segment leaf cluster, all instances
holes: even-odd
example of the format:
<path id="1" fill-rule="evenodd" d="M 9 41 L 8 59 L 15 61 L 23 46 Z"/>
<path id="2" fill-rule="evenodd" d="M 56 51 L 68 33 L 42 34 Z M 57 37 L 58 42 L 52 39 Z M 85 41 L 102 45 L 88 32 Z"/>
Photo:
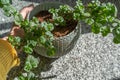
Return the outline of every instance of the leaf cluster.
<path id="1" fill-rule="evenodd" d="M 21 48 L 21 45 L 23 50 L 27 55 L 27 57 L 25 63 L 24 69 L 27 73 L 28 75 L 34 68 L 38 67 L 39 62 L 40 62 L 38 58 L 36 58 L 32 55 L 34 48 L 38 45 L 39 45 L 43 46 L 47 48 L 47 53 L 50 57 L 50 55 L 54 55 L 55 51 L 55 49 L 52 43 L 52 42 L 54 39 L 53 34 L 50 32 L 54 29 L 54 25 L 53 24 L 48 22 L 44 22 L 40 23 L 38 19 L 34 17 L 33 18 L 32 20 L 28 20 L 26 19 L 24 20 L 21 14 L 19 14 L 15 8 L 7 2 L 5 2 L 7 3 L 3 5 L 2 8 L 4 11 L 5 15 L 9 17 L 12 16 L 14 17 L 14 21 L 16 25 L 17 25 L 23 29 L 24 29 L 25 33 L 25 34 L 24 38 L 20 38 L 19 36 L 15 37 L 16 36 L 9 36 L 8 41 L 17 49 Z M 19 79 L 22 80 L 31 80 L 31 78 L 28 79 L 29 75 L 28 77 L 20 76 Z"/>
<path id="2" fill-rule="evenodd" d="M 101 36 L 106 36 L 110 33 L 112 33 L 114 37 L 113 40 L 114 43 L 120 43 L 120 20 L 118 19 L 117 18 L 117 9 L 115 5 L 109 2 L 107 3 L 102 3 L 98 0 L 93 0 L 89 3 L 86 5 L 83 4 L 81 0 L 76 1 L 76 5 L 72 8 L 70 6 L 66 5 L 62 5 L 57 9 L 49 9 L 49 12 L 52 14 L 53 22 L 52 24 L 50 21 L 48 21 L 38 22 L 40 21 L 36 18 L 34 16 L 32 20 L 24 20 L 22 16 L 17 11 L 14 7 L 10 5 L 10 1 L 8 0 L 0 0 L 0 6 L 4 11 L 7 16 L 13 16 L 15 24 L 20 26 L 25 31 L 25 35 L 24 38 L 9 36 L 8 40 L 12 43 L 15 48 L 20 48 L 18 47 L 23 46 L 23 51 L 29 56 L 27 56 L 25 64 L 24 69 L 27 73 L 28 74 L 32 75 L 34 74 L 30 72 L 35 68 L 39 66 L 38 65 L 40 61 L 39 59 L 34 57 L 32 54 L 35 47 L 39 45 L 45 47 L 47 50 L 47 55 L 54 55 L 55 53 L 55 48 L 52 43 L 52 42 L 54 39 L 52 32 L 54 30 L 54 26 L 64 26 L 64 28 L 67 24 L 66 20 L 67 21 L 75 20 L 76 21 L 83 21 L 89 25 L 91 26 L 92 32 L 96 34 L 100 33 L 103 35 Z M 19 78 L 19 80 L 30 80 L 33 78 L 28 75 L 28 77 L 21 75 Z"/>
<path id="3" fill-rule="evenodd" d="M 71 20 L 73 19 L 77 21 L 82 21 L 91 26 L 91 28 L 92 32 L 96 34 L 101 33 L 103 37 L 109 35 L 107 34 L 112 33 L 114 37 L 113 40 L 114 43 L 120 43 L 120 37 L 119 39 L 120 33 L 120 21 L 118 18 L 117 20 L 117 15 L 118 11 L 115 5 L 109 2 L 107 3 L 102 3 L 98 0 L 93 0 L 89 3 L 86 5 L 83 4 L 81 0 L 77 0 L 79 1 L 76 1 L 76 5 L 72 8 L 69 7 L 71 6 L 66 5 L 62 5 L 58 8 L 60 9 L 50 9 L 49 12 L 53 14 L 53 19 L 55 20 L 55 24 L 60 25 L 66 25 L 66 22 L 68 19 Z"/>
<path id="4" fill-rule="evenodd" d="M 19 77 L 15 77 L 18 79 L 16 80 L 36 80 L 36 77 L 34 73 L 32 72 L 28 72 L 30 73 L 25 73 L 21 74 Z"/>
<path id="5" fill-rule="evenodd" d="M 12 1 L 13 0 L 0 0 L 0 8 L 4 7 L 5 5 L 9 5 Z"/>

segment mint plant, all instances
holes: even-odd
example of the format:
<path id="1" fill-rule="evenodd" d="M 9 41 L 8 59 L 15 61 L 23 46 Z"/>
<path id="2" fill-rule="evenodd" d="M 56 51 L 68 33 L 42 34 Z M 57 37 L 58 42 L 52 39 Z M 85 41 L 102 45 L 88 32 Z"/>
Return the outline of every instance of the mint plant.
<path id="1" fill-rule="evenodd" d="M 3 6 L 8 5 L 11 3 L 11 0 L 0 0 L 0 7 L 3 8 Z"/>
<path id="2" fill-rule="evenodd" d="M 36 80 L 36 78 L 37 78 L 33 72 L 28 72 L 30 73 L 25 73 L 21 74 L 19 77 L 15 77 L 19 80 Z"/>
<path id="3" fill-rule="evenodd" d="M 100 33 L 103 37 L 109 35 L 107 34 L 112 33 L 114 37 L 113 40 L 113 42 L 117 44 L 120 43 L 120 20 L 118 19 L 117 18 L 117 9 L 115 5 L 109 2 L 107 3 L 102 3 L 98 0 L 94 0 L 89 3 L 86 5 L 83 4 L 81 0 L 76 1 L 76 5 L 72 8 L 70 6 L 66 5 L 62 5 L 57 9 L 53 9 L 53 8 L 48 10 L 52 15 L 53 22 L 49 21 L 38 22 L 40 21 L 36 18 L 34 16 L 32 20 L 24 20 L 17 10 L 10 4 L 10 0 L 0 0 L 0 6 L 4 11 L 5 15 L 9 16 L 13 16 L 15 24 L 24 29 L 25 33 L 25 34 L 24 38 L 9 36 L 8 40 L 14 47 L 18 49 L 18 48 L 23 47 L 23 51 L 27 54 L 27 57 L 25 63 L 24 70 L 27 72 L 28 76 L 23 76 L 24 75 L 18 76 L 19 80 L 33 80 L 33 76 L 34 77 L 32 71 L 34 68 L 38 67 L 38 65 L 40 61 L 37 57 L 36 59 L 33 54 L 32 55 L 34 49 L 37 45 L 45 47 L 47 50 L 47 55 L 52 56 L 50 55 L 54 55 L 56 50 L 52 43 L 54 39 L 52 32 L 56 26 L 63 27 L 63 28 L 66 27 L 67 23 L 67 21 L 71 21 L 72 20 L 77 22 L 82 21 L 91 26 L 92 32 L 96 34 Z M 32 75 L 32 76 L 30 76 L 28 75 Z"/>
<path id="4" fill-rule="evenodd" d="M 88 5 L 83 5 L 82 1 L 81 0 L 77 0 L 79 1 L 76 1 L 76 4 L 73 9 L 69 6 L 67 5 L 63 5 L 59 7 L 61 8 L 57 9 L 50 9 L 49 12 L 53 14 L 53 16 L 54 24 L 56 24 L 56 23 L 60 25 L 61 25 L 61 23 L 65 25 L 67 19 L 71 20 L 73 19 L 77 21 L 82 21 L 86 23 L 91 26 L 92 32 L 96 34 L 101 33 L 103 37 L 109 35 L 107 34 L 112 33 L 114 37 L 113 42 L 117 44 L 120 43 L 120 38 L 117 36 L 120 36 L 120 20 L 118 19 L 117 18 L 117 9 L 115 5 L 109 2 L 107 3 L 102 3 L 98 0 L 94 0 L 87 4 Z M 59 19 L 60 16 L 60 20 L 57 20 L 56 19 Z"/>
<path id="5" fill-rule="evenodd" d="M 67 26 L 66 21 L 73 20 L 72 16 L 71 18 L 73 11 L 73 10 L 70 6 L 66 5 L 62 5 L 57 9 L 49 9 L 49 12 L 52 14 L 54 22 L 52 23 L 56 26 L 59 26 L 57 25 L 62 26 L 66 26 L 66 24 Z"/>

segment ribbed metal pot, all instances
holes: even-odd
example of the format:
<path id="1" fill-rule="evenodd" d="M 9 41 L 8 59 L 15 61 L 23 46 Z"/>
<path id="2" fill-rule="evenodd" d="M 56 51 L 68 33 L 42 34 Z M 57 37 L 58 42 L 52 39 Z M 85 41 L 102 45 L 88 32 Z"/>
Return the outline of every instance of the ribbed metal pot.
<path id="1" fill-rule="evenodd" d="M 56 52 L 54 56 L 48 56 L 46 53 L 47 50 L 43 47 L 38 45 L 34 50 L 35 52 L 43 56 L 51 58 L 59 58 L 59 57 L 64 55 L 72 50 L 76 43 L 79 37 L 80 33 L 80 23 L 78 23 L 76 27 L 72 32 L 65 36 L 56 38 L 55 39 L 53 42 L 54 47 L 55 45 L 56 51 Z M 44 2 L 46 3 L 42 3 L 36 6 L 31 12 L 28 16 L 28 19 L 30 19 L 35 15 L 41 11 L 45 10 L 49 10 L 51 8 L 59 8 L 60 5 L 64 5 L 62 3 L 56 2 Z"/>

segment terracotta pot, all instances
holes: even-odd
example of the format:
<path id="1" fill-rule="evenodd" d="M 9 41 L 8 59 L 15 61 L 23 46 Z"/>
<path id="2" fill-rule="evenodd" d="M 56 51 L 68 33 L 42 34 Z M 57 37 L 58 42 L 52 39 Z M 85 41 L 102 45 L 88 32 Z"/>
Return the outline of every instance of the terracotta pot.
<path id="1" fill-rule="evenodd" d="M 56 38 L 55 39 L 53 42 L 54 47 L 55 45 L 56 51 L 56 52 L 54 56 L 48 56 L 46 53 L 47 50 L 43 47 L 38 45 L 34 50 L 35 52 L 43 56 L 51 58 L 59 58 L 59 57 L 64 55 L 72 50 L 76 43 L 79 37 L 80 33 L 80 23 L 78 23 L 76 27 L 72 32 L 65 36 Z M 32 17 L 41 11 L 45 10 L 49 10 L 51 8 L 59 8 L 60 5 L 64 5 L 62 3 L 56 2 L 44 2 L 46 3 L 42 3 L 36 6 L 31 12 L 28 16 L 29 21 L 31 18 L 32 20 Z"/>

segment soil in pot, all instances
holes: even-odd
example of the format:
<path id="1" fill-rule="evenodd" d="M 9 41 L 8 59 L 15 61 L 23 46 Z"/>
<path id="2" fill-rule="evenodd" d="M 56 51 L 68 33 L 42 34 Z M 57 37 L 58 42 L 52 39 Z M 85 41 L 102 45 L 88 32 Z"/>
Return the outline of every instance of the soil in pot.
<path id="1" fill-rule="evenodd" d="M 52 32 L 55 38 L 56 37 L 61 37 L 66 35 L 73 31 L 76 27 L 77 23 L 77 21 L 73 20 L 68 20 L 70 21 L 66 21 L 66 24 L 68 25 L 64 26 L 55 26 L 54 30 Z M 55 20 L 52 19 L 52 14 L 47 11 L 41 11 L 36 15 L 34 16 L 38 18 L 40 22 L 46 21 L 50 21 L 51 23 Z"/>

